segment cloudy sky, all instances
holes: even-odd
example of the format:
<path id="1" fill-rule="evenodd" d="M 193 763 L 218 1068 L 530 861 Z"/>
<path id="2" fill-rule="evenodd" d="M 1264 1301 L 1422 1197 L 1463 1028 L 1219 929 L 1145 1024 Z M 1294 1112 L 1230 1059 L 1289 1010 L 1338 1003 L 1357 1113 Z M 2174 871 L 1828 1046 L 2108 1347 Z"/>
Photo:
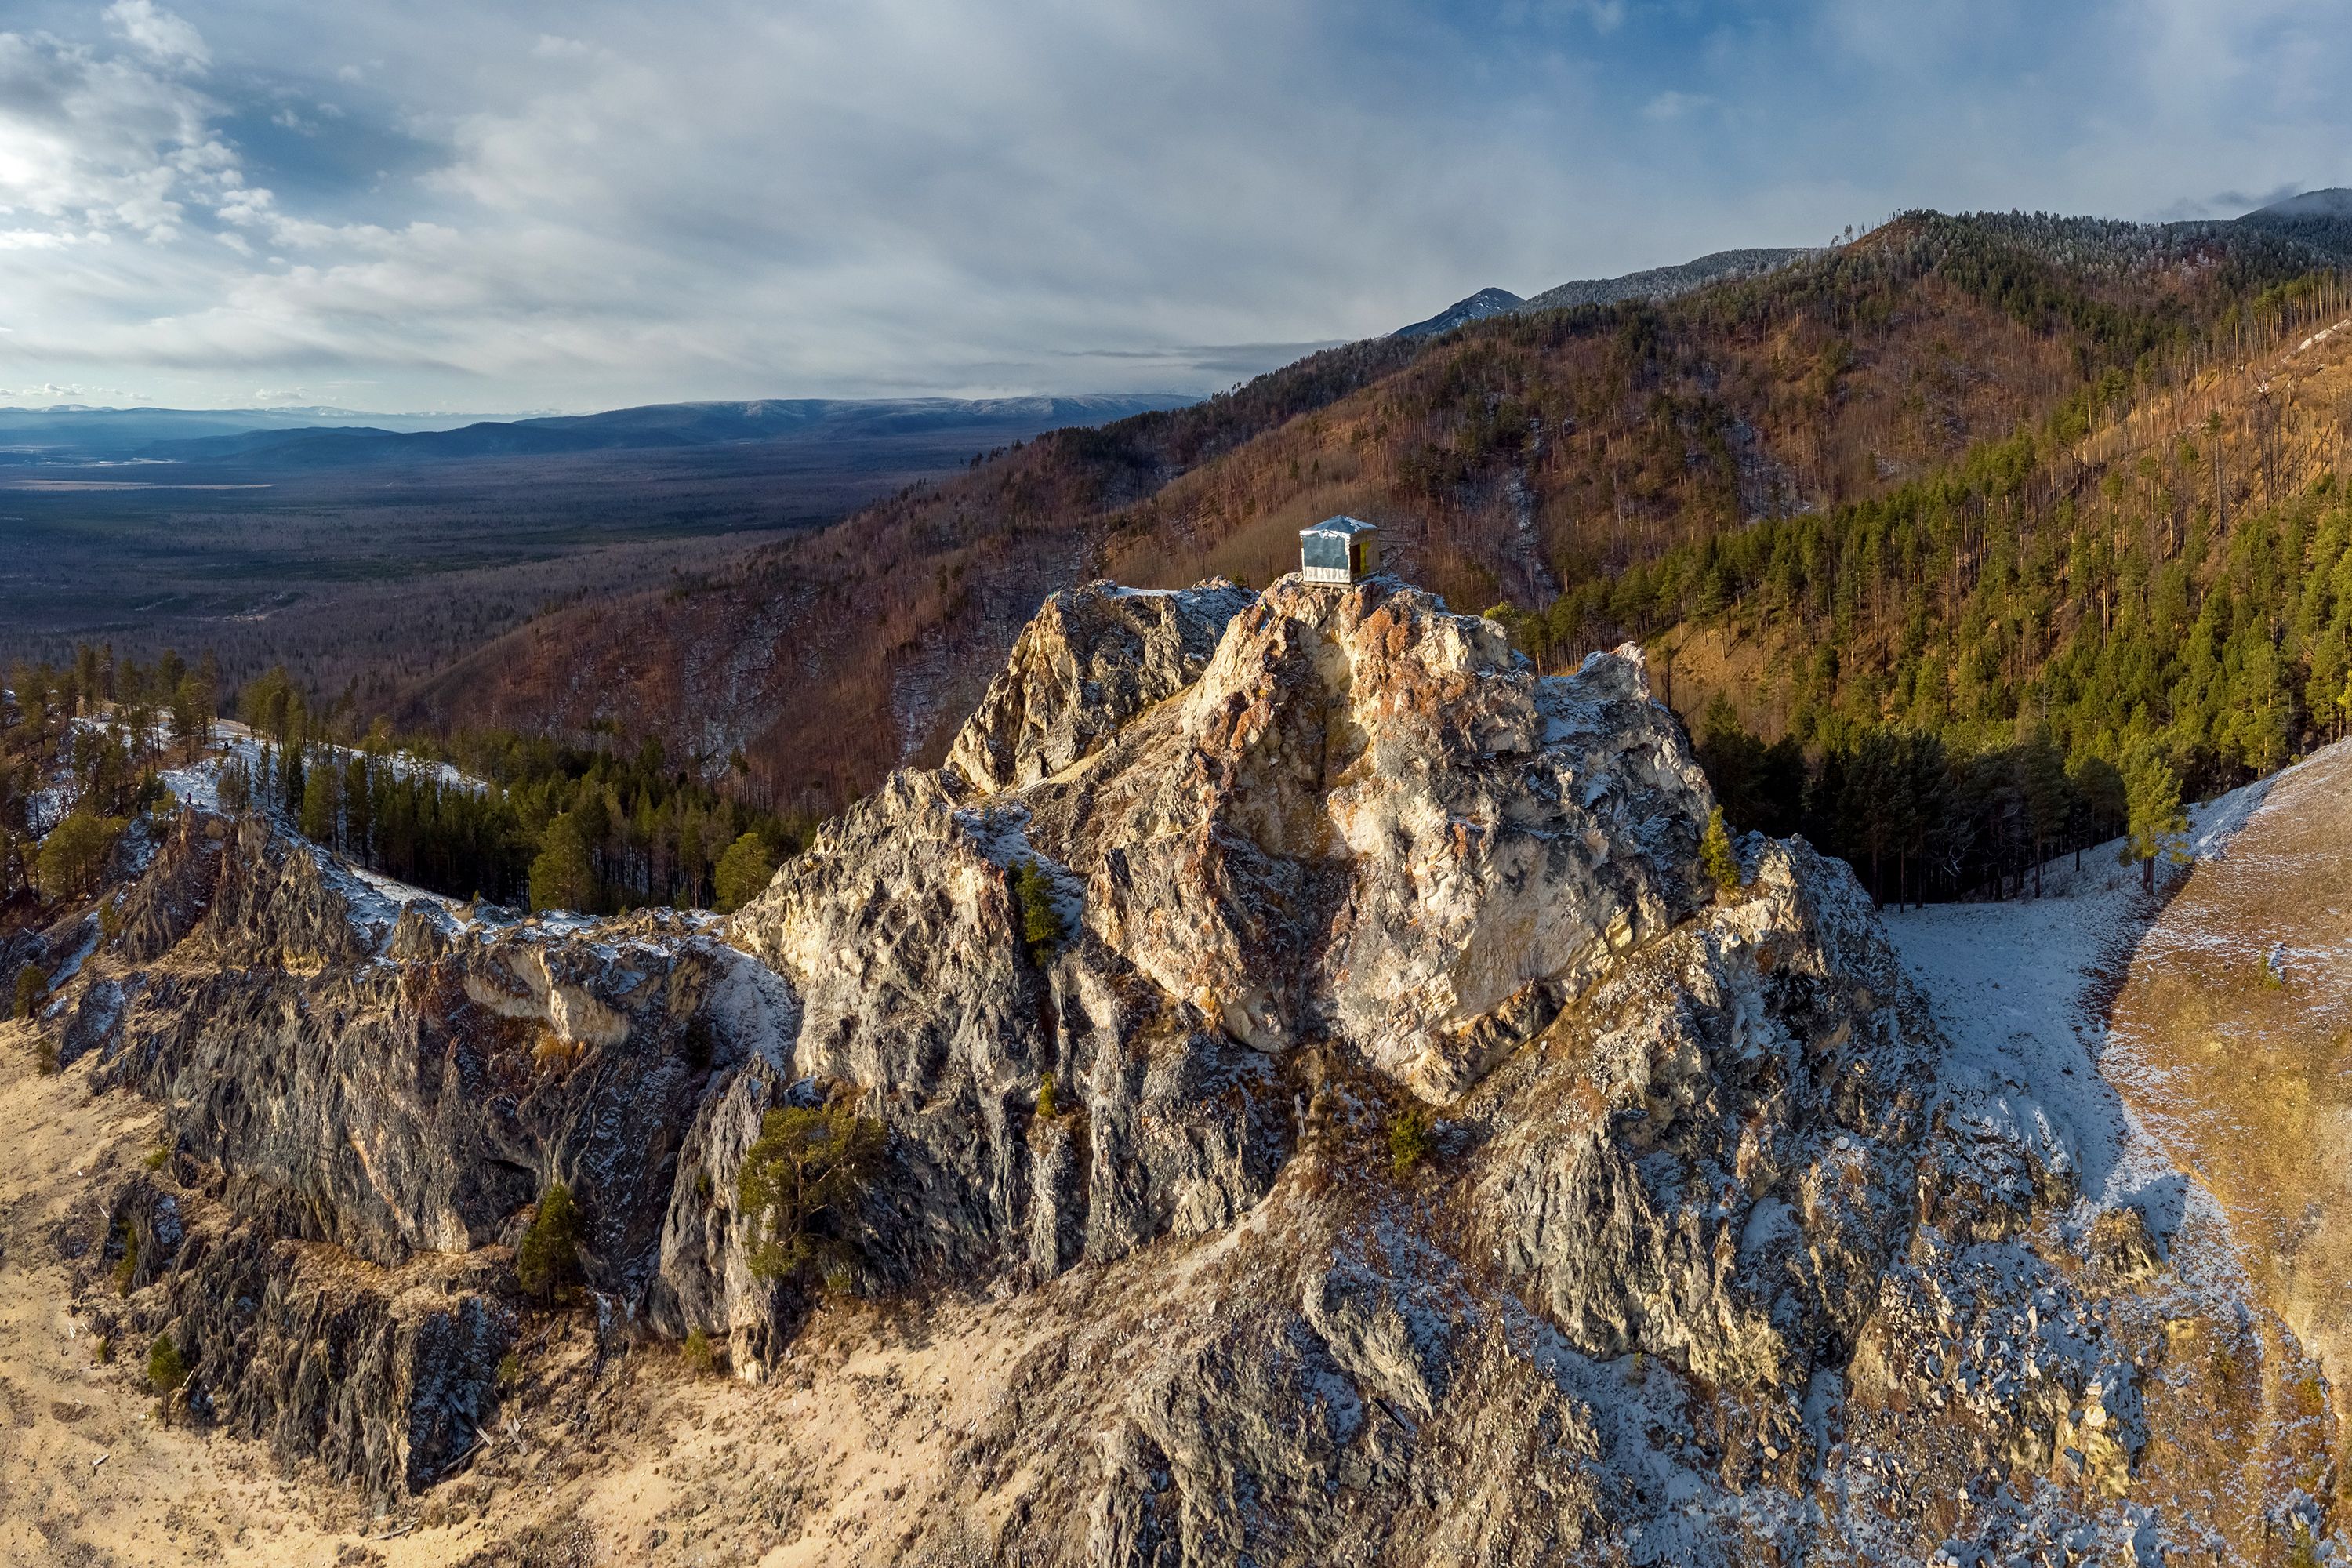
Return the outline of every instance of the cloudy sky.
<path id="1" fill-rule="evenodd" d="M 2352 1 L 1823 0 L 1782 5 L 1727 0 L 771 0 L 565 1 L 12 0 L 0 10 L 0 404 L 331 405 L 371 410 L 577 410 L 679 398 L 1213 389 L 1323 342 L 1381 332 L 1489 283 L 1524 293 L 1737 246 L 1809 244 L 1906 206 L 2039 208 L 2137 218 L 2234 214 L 2287 189 L 2352 183 Z"/>

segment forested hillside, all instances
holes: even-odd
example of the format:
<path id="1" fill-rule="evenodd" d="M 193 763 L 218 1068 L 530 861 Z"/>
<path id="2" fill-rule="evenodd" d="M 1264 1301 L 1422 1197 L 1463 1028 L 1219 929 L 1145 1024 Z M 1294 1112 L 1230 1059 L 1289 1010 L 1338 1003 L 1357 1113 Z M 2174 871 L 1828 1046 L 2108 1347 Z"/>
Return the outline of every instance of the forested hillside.
<path id="1" fill-rule="evenodd" d="M 2177 429 L 2220 412 L 2219 455 L 2232 508 L 2284 497 L 2283 431 L 2303 429 L 2308 411 L 2260 413 L 2255 369 L 2336 316 L 2335 265 L 2352 250 L 2334 226 L 2139 226 L 2019 216 L 1953 218 L 1920 213 L 1771 275 L 1729 281 L 1660 305 L 1591 307 L 1484 321 L 1430 341 L 1381 340 L 1313 357 L 1195 408 L 1050 435 L 768 552 L 731 577 L 595 601 L 537 621 L 408 693 L 404 721 L 651 733 L 709 770 L 740 749 L 761 799 L 826 810 L 903 761 L 935 758 L 1014 632 L 1046 591 L 1097 574 L 1167 585 L 1221 572 L 1260 584 L 1294 561 L 1297 526 L 1339 510 L 1383 521 L 1394 567 L 1465 605 L 1508 605 L 1528 650 L 1552 665 L 1627 635 L 1682 649 L 1677 626 L 1753 626 L 1769 615 L 1739 564 L 1755 552 L 1961 495 L 1945 510 L 1970 520 L 1934 608 L 1969 643 L 1965 607 L 1984 573 L 2055 547 L 2041 520 L 2111 515 L 2154 492 L 2136 465 L 2155 455 L 2176 537 L 2150 571 L 2186 551 L 2194 510 Z M 1746 724 L 1820 749 L 1828 732 L 1799 729 L 1795 686 L 1780 680 L 1780 711 L 1743 706 Z M 1994 641 L 1968 654 L 2003 661 L 2021 692 L 2042 655 Z M 2215 507 L 2204 548 L 2228 550 L 2245 517 Z M 1854 714 L 1843 684 L 1812 707 Z M 1677 700 L 1689 712 L 1706 682 L 1696 669 Z M 2128 470 L 2121 500 L 2102 490 L 2118 463 Z M 2266 460 L 2269 492 L 2237 467 Z"/>
<path id="2" fill-rule="evenodd" d="M 1554 596 L 1538 611 L 1499 611 L 1530 656 L 1552 664 L 1614 637 L 1643 638 L 1696 729 L 1734 821 L 1780 833 L 1800 829 L 1854 862 L 1885 897 L 1994 887 L 2050 855 L 2131 829 L 2145 850 L 2158 847 L 2183 795 L 2202 797 L 2269 772 L 2352 723 L 2352 501 L 2340 477 L 2352 419 L 2352 331 L 2303 330 L 2352 310 L 2339 279 L 2315 277 L 2263 291 L 2214 324 L 2230 347 L 2218 357 L 2192 339 L 2141 362 L 2134 377 L 2106 372 L 2041 421 L 1931 475 L 1864 500 L 1717 533 Z"/>
<path id="3" fill-rule="evenodd" d="M 170 771 L 216 755 L 218 805 L 271 815 L 314 842 L 394 878 L 454 898 L 603 914 L 656 904 L 731 910 L 762 888 L 781 858 L 804 843 L 811 823 L 781 819 L 743 801 L 735 773 L 714 782 L 669 763 L 656 739 L 620 753 L 606 732 L 580 746 L 506 731 L 467 731 L 448 740 L 394 736 L 381 718 L 368 729 L 348 701 L 314 707 L 281 667 L 246 685 L 231 703 L 239 721 L 217 725 L 219 682 L 210 651 L 192 668 L 172 651 L 150 668 L 86 645 L 69 666 L 15 665 L 0 705 L 0 906 L 25 897 L 55 901 L 76 891 L 100 869 L 127 821 L 197 776 Z"/>

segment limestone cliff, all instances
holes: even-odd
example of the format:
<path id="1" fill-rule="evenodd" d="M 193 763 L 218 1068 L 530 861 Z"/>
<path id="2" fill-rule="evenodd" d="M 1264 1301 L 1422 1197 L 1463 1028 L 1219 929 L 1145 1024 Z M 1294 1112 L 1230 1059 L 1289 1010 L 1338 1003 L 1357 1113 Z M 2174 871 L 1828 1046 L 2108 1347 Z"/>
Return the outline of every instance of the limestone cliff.
<path id="1" fill-rule="evenodd" d="M 145 1331 L 173 1321 L 194 1348 L 185 1408 L 287 1445 L 312 1445 L 379 1489 L 429 1487 L 496 1406 L 495 1367 L 522 1315 L 506 1254 L 547 1185 L 568 1184 L 588 1221 L 583 1258 L 603 1337 L 711 1335 L 741 1377 L 770 1376 L 823 1295 L 754 1272 L 737 1177 L 768 1110 L 845 1096 L 888 1129 L 883 1169 L 845 1226 L 858 1261 L 828 1289 L 917 1310 L 978 1291 L 1032 1293 L 1045 1328 L 993 1417 L 961 1434 L 940 1498 L 1026 1560 L 1118 1563 L 1916 1561 L 2163 1535 L 2132 1495 L 2154 1401 L 2199 1397 L 2151 1381 L 2160 1245 L 2131 1214 L 2082 1214 L 2068 1165 L 1996 1088 L 1948 1070 L 1948 1052 L 1852 873 L 1796 840 L 1740 843 L 1741 884 L 1718 889 L 1696 865 L 1709 786 L 1632 649 L 1538 679 L 1491 624 L 1380 579 L 1139 596 L 1097 584 L 1049 600 L 940 771 L 903 773 L 840 816 L 724 927 L 704 917 L 526 920 L 383 889 L 268 822 L 187 810 L 131 858 L 107 938 L 66 973 L 46 1024 L 62 1054 L 167 1107 L 171 1158 L 87 1227 L 92 1280 L 131 1258 L 120 1312 Z"/>

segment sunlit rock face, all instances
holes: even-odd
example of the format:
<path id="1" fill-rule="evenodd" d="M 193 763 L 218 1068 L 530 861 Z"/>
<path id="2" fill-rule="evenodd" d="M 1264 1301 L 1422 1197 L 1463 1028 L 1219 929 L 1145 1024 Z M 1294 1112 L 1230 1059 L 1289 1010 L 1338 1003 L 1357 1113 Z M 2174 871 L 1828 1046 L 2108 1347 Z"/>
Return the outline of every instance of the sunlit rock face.
<path id="1" fill-rule="evenodd" d="M 1185 591 L 1145 591 L 1100 581 L 1051 595 L 1015 642 L 1010 657 L 952 743 L 946 765 L 984 791 L 1005 790 L 1036 783 L 1092 753 L 1141 710 L 1194 683 L 1234 616 L 1250 605 L 1255 595 L 1219 577 Z"/>
<path id="2" fill-rule="evenodd" d="M 2117 1210 L 2086 1213 L 2066 1160 L 2012 1088 L 1951 1074 L 1948 1051 L 1851 871 L 1798 841 L 1742 840 L 1734 888 L 1698 870 L 1710 790 L 1633 648 L 1539 679 L 1492 625 L 1394 580 L 1144 595 L 1093 584 L 1046 603 L 940 769 L 902 772 L 833 821 L 734 917 L 519 918 L 382 889 L 270 822 L 188 811 L 129 876 L 114 931 L 62 985 L 50 1024 L 63 1055 L 166 1106 L 174 1157 L 101 1215 L 89 1267 L 136 1258 L 123 1310 L 145 1332 L 179 1321 L 196 1340 L 186 1408 L 322 1455 L 380 1490 L 426 1486 L 499 1401 L 491 1373 L 518 1321 L 509 1251 L 549 1184 L 572 1188 L 599 1322 L 722 1342 L 739 1376 L 766 1376 L 821 1303 L 817 1283 L 759 1278 L 739 1178 L 770 1110 L 845 1098 L 888 1131 L 883 1167 L 841 1223 L 858 1259 L 824 1287 L 919 1308 L 992 1295 L 1035 1314 L 997 1418 L 959 1436 L 952 1486 L 1030 1560 L 1124 1563 L 1916 1561 L 1974 1537 L 2021 1554 L 2138 1537 L 2151 1415 L 2165 1239 Z M 323 1425 L 305 1414 L 321 1344 L 359 1369 Z"/>

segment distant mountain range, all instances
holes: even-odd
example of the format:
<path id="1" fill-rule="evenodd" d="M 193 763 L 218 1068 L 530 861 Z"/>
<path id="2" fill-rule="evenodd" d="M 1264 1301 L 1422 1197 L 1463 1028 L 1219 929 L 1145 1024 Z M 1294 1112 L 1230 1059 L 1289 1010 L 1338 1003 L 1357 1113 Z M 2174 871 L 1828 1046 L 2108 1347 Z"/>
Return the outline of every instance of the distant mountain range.
<path id="1" fill-rule="evenodd" d="M 2289 223 L 2352 221 L 2352 189 L 2335 187 L 2305 192 L 2243 216 L 2240 222 Z"/>
<path id="2" fill-rule="evenodd" d="M 120 408 L 59 405 L 43 408 L 0 407 L 0 460 L 45 458 L 89 460 L 127 458 L 160 440 L 231 436 L 263 430 L 281 432 L 328 426 L 369 426 L 397 431 L 444 429 L 480 417 L 464 414 L 372 414 L 325 406 L 206 410 L 145 407 Z"/>
<path id="3" fill-rule="evenodd" d="M 1763 247 L 1718 251 L 1685 263 L 1605 279 L 1571 281 L 1524 299 L 1500 288 L 1484 288 L 1429 319 L 1399 329 L 1391 336 L 1407 339 L 1435 336 L 1494 316 L 1641 299 L 1665 300 L 1725 278 L 1755 275 L 1778 269 L 1815 252 L 1810 247 Z M 2239 226 L 2258 227 L 2316 242 L 2334 251 L 2352 250 L 2352 189 L 2337 187 L 2305 192 L 2232 219 L 2148 226 L 2193 237 L 2197 233 Z"/>
<path id="4" fill-rule="evenodd" d="M 1402 328 L 1392 335 L 1402 338 L 1433 336 L 1476 321 L 1500 315 L 1589 304 L 1608 304 L 1628 300 L 1671 298 L 1723 278 L 1769 272 L 1813 252 L 1807 247 L 1733 249 L 1713 253 L 1679 265 L 1653 268 L 1609 279 L 1572 280 L 1525 300 L 1500 288 L 1485 288 L 1430 319 Z"/>
<path id="5" fill-rule="evenodd" d="M 1046 427 L 1097 425 L 1145 412 L 1180 407 L 1194 400 L 1176 394 L 984 399 L 793 399 L 650 405 L 594 414 L 454 423 L 447 417 L 359 414 L 327 408 L 215 411 L 62 407 L 42 410 L 0 409 L 0 460 L 122 460 L 318 468 L 482 457 L 535 456 L 609 450 L 675 448 L 743 442 L 864 439 L 968 430 L 976 441 L 1019 439 Z"/>

